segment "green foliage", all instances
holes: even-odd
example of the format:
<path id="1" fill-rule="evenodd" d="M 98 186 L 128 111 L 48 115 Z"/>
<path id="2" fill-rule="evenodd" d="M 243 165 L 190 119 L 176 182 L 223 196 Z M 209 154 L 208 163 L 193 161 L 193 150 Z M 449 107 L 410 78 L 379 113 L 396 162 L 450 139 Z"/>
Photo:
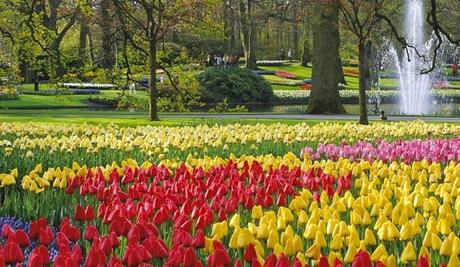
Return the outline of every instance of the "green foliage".
<path id="1" fill-rule="evenodd" d="M 248 109 L 243 105 L 238 105 L 233 108 L 230 108 L 228 103 L 228 99 L 226 98 L 224 98 L 223 102 L 219 103 L 213 108 L 209 109 L 209 112 L 212 113 L 241 113 L 248 112 Z"/>
<path id="2" fill-rule="evenodd" d="M 203 90 L 203 99 L 205 102 L 216 103 L 223 102 L 226 97 L 230 103 L 239 103 L 270 102 L 273 97 L 273 91 L 269 83 L 260 76 L 255 74 L 251 70 L 236 68 L 210 68 L 198 75 L 198 80 Z"/>
<path id="3" fill-rule="evenodd" d="M 182 67 L 174 67 L 168 70 L 171 76 L 164 75 L 163 81 L 159 83 L 158 88 L 159 92 L 158 105 L 160 111 L 178 111 L 182 112 L 189 111 L 194 107 L 202 105 L 201 100 L 202 93 L 197 79 L 196 78 L 196 73 L 188 70 Z"/>
<path id="4" fill-rule="evenodd" d="M 189 59 L 186 48 L 183 47 L 177 44 L 172 43 L 168 43 L 164 45 L 163 44 L 162 49 L 158 50 L 157 54 L 157 58 L 160 64 L 163 65 L 172 65 L 185 64 L 189 63 Z"/>

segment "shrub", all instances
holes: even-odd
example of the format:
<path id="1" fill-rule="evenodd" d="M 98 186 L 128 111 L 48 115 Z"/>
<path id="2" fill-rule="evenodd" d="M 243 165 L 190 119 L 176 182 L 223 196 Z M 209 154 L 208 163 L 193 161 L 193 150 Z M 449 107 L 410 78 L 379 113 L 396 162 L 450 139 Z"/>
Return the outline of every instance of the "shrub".
<path id="1" fill-rule="evenodd" d="M 243 113 L 248 112 L 248 110 L 246 106 L 242 105 L 238 105 L 233 108 L 230 108 L 228 102 L 227 98 L 224 98 L 223 102 L 219 103 L 213 108 L 209 109 L 209 112 L 212 113 Z"/>
<path id="2" fill-rule="evenodd" d="M 245 103 L 270 102 L 273 97 L 273 91 L 270 84 L 262 77 L 253 73 L 252 71 L 246 69 L 234 68 L 210 68 L 199 75 L 198 80 L 203 90 L 203 101 L 210 103 L 221 103 L 226 97 L 230 103 Z"/>
<path id="3" fill-rule="evenodd" d="M 5 86 L 0 86 L 0 100 L 14 100 L 19 98 L 17 90 L 13 87 Z"/>

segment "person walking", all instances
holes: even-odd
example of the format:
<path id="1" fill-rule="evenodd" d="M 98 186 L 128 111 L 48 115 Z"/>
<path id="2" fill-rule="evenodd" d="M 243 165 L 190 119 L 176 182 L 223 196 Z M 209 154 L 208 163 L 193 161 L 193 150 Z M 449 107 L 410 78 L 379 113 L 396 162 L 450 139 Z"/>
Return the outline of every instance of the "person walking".
<path id="1" fill-rule="evenodd" d="M 291 48 L 289 48 L 288 52 L 288 56 L 289 62 L 292 62 L 293 58 L 293 53 Z"/>
<path id="2" fill-rule="evenodd" d="M 280 56 L 281 60 L 283 60 L 284 62 L 286 55 L 285 54 L 285 50 L 283 49 L 281 49 Z"/>

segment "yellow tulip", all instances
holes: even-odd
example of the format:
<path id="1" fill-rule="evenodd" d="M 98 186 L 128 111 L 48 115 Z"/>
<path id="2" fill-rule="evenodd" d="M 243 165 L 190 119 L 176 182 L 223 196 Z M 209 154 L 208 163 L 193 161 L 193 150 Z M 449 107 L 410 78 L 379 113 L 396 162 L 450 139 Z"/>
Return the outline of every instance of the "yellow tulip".
<path id="1" fill-rule="evenodd" d="M 269 236 L 269 230 L 267 225 L 265 224 L 260 224 L 258 228 L 257 234 L 257 238 L 260 239 L 267 239 Z"/>
<path id="2" fill-rule="evenodd" d="M 278 243 L 277 243 L 274 245 L 273 252 L 278 258 L 283 252 L 284 254 L 284 248 Z"/>
<path id="3" fill-rule="evenodd" d="M 439 250 L 441 247 L 443 243 L 443 242 L 439 237 L 437 234 L 432 233 L 431 236 L 431 248 L 435 250 Z"/>
<path id="4" fill-rule="evenodd" d="M 279 243 L 279 237 L 278 233 L 276 229 L 274 229 L 270 231 L 269 236 L 267 240 L 267 247 L 273 249 L 275 245 Z"/>
<path id="5" fill-rule="evenodd" d="M 357 252 L 356 246 L 355 248 L 352 244 L 352 246 L 349 246 L 345 255 L 344 260 L 345 263 L 349 263 L 353 262 L 353 260 Z"/>
<path id="6" fill-rule="evenodd" d="M 237 247 L 241 248 L 245 248 L 251 243 L 254 238 L 252 234 L 247 228 L 243 228 L 239 234 L 238 236 L 237 243 Z"/>
<path id="7" fill-rule="evenodd" d="M 364 241 L 365 241 L 367 245 L 373 246 L 377 243 L 375 238 L 371 230 L 366 228 L 364 235 Z"/>
<path id="8" fill-rule="evenodd" d="M 234 228 L 239 227 L 240 227 L 240 215 L 237 213 L 233 215 L 229 223 L 229 226 Z"/>
<path id="9" fill-rule="evenodd" d="M 405 264 L 416 261 L 417 257 L 412 242 L 409 241 L 403 251 L 401 255 L 401 262 Z"/>
<path id="10" fill-rule="evenodd" d="M 331 250 L 339 250 L 343 248 L 343 246 L 342 237 L 339 235 L 335 235 L 332 240 L 329 246 Z"/>
<path id="11" fill-rule="evenodd" d="M 212 231 L 211 236 L 212 234 L 213 238 L 220 240 L 222 238 L 227 235 L 228 231 L 228 226 L 227 221 L 221 221 L 223 222 L 216 223 L 212 225 Z"/>
<path id="12" fill-rule="evenodd" d="M 0 188 L 7 186 L 10 186 L 16 184 L 16 181 L 14 176 L 10 174 L 6 174 L 6 176 L 5 174 L 1 180 Z"/>
<path id="13" fill-rule="evenodd" d="M 252 210 L 251 215 L 254 220 L 256 220 L 260 219 L 263 215 L 263 211 L 261 206 L 259 205 L 257 205 L 252 208 Z"/>
<path id="14" fill-rule="evenodd" d="M 307 258 L 311 258 L 315 260 L 319 259 L 321 255 L 321 249 L 319 245 L 317 244 L 313 244 L 307 251 L 305 255 L 306 255 Z"/>
<path id="15" fill-rule="evenodd" d="M 317 231 L 315 236 L 314 243 L 319 245 L 321 247 L 325 247 L 327 244 L 326 240 L 323 234 L 319 231 Z"/>
<path id="16" fill-rule="evenodd" d="M 303 237 L 307 239 L 312 240 L 316 237 L 316 234 L 319 230 L 318 226 L 314 224 L 308 224 L 305 229 L 304 234 L 303 232 Z"/>
<path id="17" fill-rule="evenodd" d="M 450 256 L 452 253 L 452 242 L 449 238 L 445 238 L 440 248 L 440 255 L 445 256 Z"/>
<path id="18" fill-rule="evenodd" d="M 379 260 L 383 257 L 388 257 L 388 254 L 386 250 L 384 245 L 382 244 L 380 244 L 374 251 L 371 255 L 371 258 L 373 262 L 375 262 Z"/>
<path id="19" fill-rule="evenodd" d="M 460 266 L 460 261 L 457 254 L 452 254 L 450 257 L 449 261 L 447 265 L 449 267 L 455 267 Z"/>

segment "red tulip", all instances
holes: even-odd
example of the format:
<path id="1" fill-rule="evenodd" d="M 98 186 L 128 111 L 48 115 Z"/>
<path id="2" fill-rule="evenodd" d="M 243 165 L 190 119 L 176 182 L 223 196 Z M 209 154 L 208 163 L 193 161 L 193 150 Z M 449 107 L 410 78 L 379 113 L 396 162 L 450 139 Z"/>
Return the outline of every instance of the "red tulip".
<path id="1" fill-rule="evenodd" d="M 3 247 L 4 260 L 6 264 L 13 264 L 20 263 L 24 261 L 24 256 L 22 251 L 18 244 L 17 244 L 13 242 L 9 242 Z"/>
<path id="2" fill-rule="evenodd" d="M 102 238 L 100 242 L 99 247 L 105 254 L 105 255 L 109 256 L 111 253 L 113 248 L 111 242 L 110 243 L 110 238 L 107 236 L 106 236 Z"/>
<path id="3" fill-rule="evenodd" d="M 138 246 L 130 245 L 128 245 L 128 247 L 125 252 L 122 259 L 123 264 L 127 265 L 128 267 L 132 266 L 136 266 L 140 265 L 143 261 L 143 259 L 140 253 L 140 250 Z"/>
<path id="4" fill-rule="evenodd" d="M 85 210 L 85 220 L 88 221 L 94 220 L 95 216 L 94 211 L 92 207 L 93 206 L 88 205 Z"/>
<path id="5" fill-rule="evenodd" d="M 47 226 L 47 222 L 46 218 L 42 218 L 35 220 L 31 223 L 28 235 L 29 235 L 29 238 L 34 239 L 38 238 L 39 237 L 40 229 L 44 228 Z"/>
<path id="6" fill-rule="evenodd" d="M 198 229 L 196 232 L 195 236 L 192 242 L 192 246 L 196 248 L 204 248 L 205 244 L 205 237 L 204 230 L 202 229 Z"/>
<path id="7" fill-rule="evenodd" d="M 277 259 L 276 255 L 272 253 L 272 254 L 269 255 L 265 260 L 264 267 L 275 267 L 277 263 Z"/>
<path id="8" fill-rule="evenodd" d="M 153 252 L 153 254 L 152 252 L 154 258 L 166 258 L 168 255 L 168 250 L 163 240 L 162 240 L 155 238 L 151 240 L 151 241 Z"/>
<path id="9" fill-rule="evenodd" d="M 120 242 L 118 237 L 115 232 L 110 232 L 108 236 L 109 236 L 110 243 L 113 249 L 114 248 L 115 248 L 120 246 Z"/>
<path id="10" fill-rule="evenodd" d="M 81 262 L 83 258 L 82 252 L 80 247 L 77 242 L 74 246 L 71 252 L 71 257 L 72 261 L 79 265 Z"/>
<path id="11" fill-rule="evenodd" d="M 42 267 L 46 265 L 43 262 L 42 258 L 39 254 L 33 253 L 32 253 L 29 259 L 27 267 Z"/>
<path id="12" fill-rule="evenodd" d="M 363 250 L 359 250 L 357 254 L 355 256 L 352 263 L 352 267 L 367 267 L 372 265 L 372 262 L 370 256 L 368 252 Z"/>
<path id="13" fill-rule="evenodd" d="M 76 227 L 70 224 L 66 224 L 68 225 L 64 226 L 62 230 L 61 230 L 67 238 L 71 241 L 76 241 L 80 240 L 81 236 L 80 230 Z"/>
<path id="14" fill-rule="evenodd" d="M 140 233 L 139 226 L 136 224 L 132 226 L 128 233 L 127 239 L 129 244 L 135 244 L 139 243 L 140 239 Z"/>
<path id="15" fill-rule="evenodd" d="M 177 246 L 172 248 L 168 256 L 167 262 L 166 265 L 169 266 L 180 266 L 183 261 L 185 252 L 183 248 L 184 247 L 182 247 Z"/>
<path id="16" fill-rule="evenodd" d="M 94 267 L 105 266 L 106 264 L 106 257 L 103 251 L 97 246 L 96 246 L 94 242 L 92 246 L 90 249 L 86 259 L 85 266 L 86 267 Z"/>
<path id="17" fill-rule="evenodd" d="M 419 258 L 417 263 L 417 267 L 429 267 L 430 265 L 428 257 L 425 255 L 421 255 Z"/>
<path id="18" fill-rule="evenodd" d="M 123 265 L 122 261 L 115 256 L 114 256 L 109 260 L 108 265 L 108 267 L 123 267 Z"/>
<path id="19" fill-rule="evenodd" d="M 24 230 L 20 229 L 18 230 L 17 230 L 12 239 L 14 239 L 11 241 L 13 241 L 19 245 L 21 247 L 26 247 L 31 245 L 29 244 L 31 244 L 28 236 L 25 232 Z"/>
<path id="20" fill-rule="evenodd" d="M 251 267 L 262 267 L 262 266 L 258 260 L 256 259 L 258 258 L 252 258 L 251 263 Z"/>
<path id="21" fill-rule="evenodd" d="M 325 256 L 321 256 L 319 260 L 318 267 L 330 267 L 328 260 L 329 259 Z"/>
<path id="22" fill-rule="evenodd" d="M 234 267 L 243 267 L 243 265 L 240 259 L 237 259 L 234 264 Z"/>
<path id="23" fill-rule="evenodd" d="M 93 225 L 88 225 L 85 230 L 84 234 L 84 238 L 89 241 L 93 241 L 94 239 L 99 237 L 99 234 L 97 228 Z"/>
<path id="24" fill-rule="evenodd" d="M 294 262 L 293 263 L 293 267 L 304 267 L 298 258 L 295 258 Z"/>
<path id="25" fill-rule="evenodd" d="M 375 267 L 386 267 L 385 264 L 380 261 L 377 261 L 376 265 L 375 263 Z"/>
<path id="26" fill-rule="evenodd" d="M 10 236 L 14 236 L 15 232 L 8 224 L 4 224 L 2 227 L 2 236 L 4 239 L 8 239 Z"/>
<path id="27" fill-rule="evenodd" d="M 224 250 L 220 248 L 216 249 L 214 246 L 214 253 L 209 256 L 207 262 L 208 266 L 214 267 L 223 266 L 230 266 L 231 262 L 231 260 L 226 250 Z"/>
<path id="28" fill-rule="evenodd" d="M 195 250 L 189 247 L 189 248 L 186 249 L 184 254 L 183 265 L 185 267 L 191 267 L 195 266 L 195 262 L 197 261 L 196 255 Z"/>
<path id="29" fill-rule="evenodd" d="M 86 217 L 85 213 L 85 209 L 79 204 L 78 203 L 75 209 L 74 218 L 77 221 L 85 221 Z"/>
<path id="30" fill-rule="evenodd" d="M 291 266 L 289 259 L 282 253 L 280 256 L 280 257 L 277 262 L 276 267 L 287 267 Z"/>
<path id="31" fill-rule="evenodd" d="M 48 251 L 44 246 L 40 246 L 31 251 L 31 255 L 28 262 L 28 266 L 31 267 L 40 266 L 44 266 L 50 263 L 51 262 L 50 259 Z"/>
<path id="32" fill-rule="evenodd" d="M 52 243 L 53 239 L 53 235 L 52 230 L 50 226 L 47 226 L 43 228 L 39 231 L 39 240 L 41 245 L 47 246 Z"/>
<path id="33" fill-rule="evenodd" d="M 339 260 L 340 259 L 336 257 L 334 261 L 334 263 L 333 267 L 342 267 L 344 266 L 343 263 Z"/>
<path id="34" fill-rule="evenodd" d="M 5 262 L 3 257 L 3 253 L 0 253 L 0 267 L 5 267 Z M 0 252 L 2 252 L 1 249 Z"/>
<path id="35" fill-rule="evenodd" d="M 249 263 L 251 263 L 253 258 L 256 258 L 257 260 L 257 256 L 254 245 L 252 243 L 248 245 L 244 253 L 244 260 Z"/>
<path id="36" fill-rule="evenodd" d="M 66 235 L 64 233 L 60 232 L 58 232 L 56 237 L 56 241 L 60 252 L 62 250 L 65 248 L 68 248 L 66 249 L 70 250 L 70 242 Z"/>

